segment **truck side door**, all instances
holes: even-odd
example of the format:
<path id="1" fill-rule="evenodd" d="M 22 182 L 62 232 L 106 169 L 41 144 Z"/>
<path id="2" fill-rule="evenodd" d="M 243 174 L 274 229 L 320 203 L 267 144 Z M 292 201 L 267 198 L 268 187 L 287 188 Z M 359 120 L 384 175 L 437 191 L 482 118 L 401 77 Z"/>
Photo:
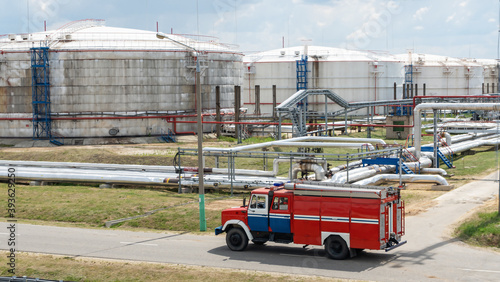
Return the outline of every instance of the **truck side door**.
<path id="1" fill-rule="evenodd" d="M 281 233 L 291 233 L 290 222 L 290 211 L 289 198 L 285 196 L 275 196 L 273 202 L 269 216 L 270 218 L 270 227 L 272 232 Z"/>
<path id="2" fill-rule="evenodd" d="M 268 196 L 261 194 L 253 194 L 250 203 L 248 210 L 248 224 L 251 231 L 263 231 L 268 232 L 268 213 L 267 202 Z"/>

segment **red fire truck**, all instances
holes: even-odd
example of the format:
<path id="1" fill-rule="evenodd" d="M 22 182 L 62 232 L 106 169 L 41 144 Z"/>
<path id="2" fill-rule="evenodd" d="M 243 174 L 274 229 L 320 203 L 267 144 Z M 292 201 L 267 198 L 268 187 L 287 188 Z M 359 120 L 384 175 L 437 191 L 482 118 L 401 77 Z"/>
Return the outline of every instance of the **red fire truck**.
<path id="1" fill-rule="evenodd" d="M 306 182 L 299 183 L 275 184 L 275 187 L 261 188 L 252 191 L 249 206 L 244 199 L 243 206 L 222 210 L 222 225 L 215 229 L 215 235 L 226 232 L 226 244 L 232 251 L 242 251 L 247 247 L 249 239 L 255 244 L 261 245 L 268 241 L 309 245 L 324 245 L 327 255 L 334 259 L 343 259 L 356 255 L 356 250 L 368 249 L 381 250 L 391 250 L 404 244 L 400 239 L 404 234 L 404 203 L 400 197 L 400 189 L 391 187 L 359 186 L 335 184 L 331 186 L 323 183 Z"/>

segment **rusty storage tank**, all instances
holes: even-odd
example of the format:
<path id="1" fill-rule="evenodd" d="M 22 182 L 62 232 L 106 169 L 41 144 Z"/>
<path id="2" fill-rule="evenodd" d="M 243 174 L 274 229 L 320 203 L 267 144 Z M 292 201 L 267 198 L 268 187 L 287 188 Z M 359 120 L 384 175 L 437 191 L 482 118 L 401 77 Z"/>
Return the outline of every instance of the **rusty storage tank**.
<path id="1" fill-rule="evenodd" d="M 104 26 L 103 20 L 83 20 L 70 23 L 54 31 L 17 35 L 11 34 L 0 37 L 0 137 L 33 137 L 34 133 L 32 85 L 32 63 L 30 48 L 48 46 L 47 72 L 50 78 L 50 131 L 71 138 L 137 136 L 158 135 L 170 129 L 179 133 L 196 131 L 196 124 L 185 123 L 174 125 L 173 120 L 196 115 L 195 84 L 196 59 L 200 62 L 203 111 L 208 112 L 215 108 L 215 86 L 221 86 L 221 108 L 232 108 L 234 103 L 234 86 L 242 83 L 242 55 L 236 47 L 221 43 L 214 37 L 167 34 L 165 39 L 157 39 L 156 32 Z"/>

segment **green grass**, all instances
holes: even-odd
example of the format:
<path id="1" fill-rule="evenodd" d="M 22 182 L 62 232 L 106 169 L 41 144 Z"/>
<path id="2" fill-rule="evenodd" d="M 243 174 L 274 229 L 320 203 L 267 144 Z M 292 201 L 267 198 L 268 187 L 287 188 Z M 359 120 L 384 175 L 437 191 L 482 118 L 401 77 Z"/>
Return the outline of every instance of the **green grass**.
<path id="1" fill-rule="evenodd" d="M 481 212 L 479 213 L 469 220 L 461 225 L 456 232 L 457 236 L 464 241 L 470 244 L 482 246 L 486 246 L 500 248 L 500 217 L 497 210 L 494 212 Z"/>
<path id="2" fill-rule="evenodd" d="M 495 148 L 491 146 L 482 146 L 474 149 L 475 155 L 459 155 L 454 157 L 453 165 L 456 167 L 451 169 L 446 167 L 441 161 L 440 167 L 445 169 L 449 174 L 454 174 L 454 177 L 450 178 L 449 181 L 451 184 L 460 185 L 464 184 L 466 180 L 454 180 L 454 178 L 463 179 L 476 179 L 481 178 L 495 171 L 498 167 L 497 160 L 497 152 L 494 151 Z"/>
<path id="3" fill-rule="evenodd" d="M 20 219 L 47 222 L 60 222 L 78 224 L 93 227 L 102 227 L 106 221 L 140 215 L 152 210 L 170 207 L 186 203 L 193 202 L 193 204 L 179 207 L 174 207 L 134 221 L 125 225 L 131 227 L 139 227 L 152 229 L 186 231 L 194 231 L 199 230 L 198 211 L 198 194 L 178 194 L 175 190 L 161 189 L 101 189 L 96 187 L 82 186 L 27 186 L 17 185 L 16 190 L 16 217 Z M 210 212 L 206 215 L 210 220 L 211 227 L 215 227 L 216 221 L 220 224 L 220 210 L 219 215 Z M 216 197 L 226 196 L 226 194 L 215 193 L 206 195 L 207 201 Z M 7 193 L 0 193 L 0 202 L 7 202 Z M 0 190 L 6 191 L 7 185 L 3 183 L 0 186 Z M 7 216 L 5 210 L 0 216 Z"/>
<path id="4" fill-rule="evenodd" d="M 101 149 L 76 149 L 69 147 L 60 147 L 53 150 L 39 151 L 32 150 L 22 151 L 13 151 L 3 150 L 0 157 L 4 160 L 23 160 L 38 161 L 61 162 L 103 163 L 112 164 L 126 164 L 149 165 L 172 165 L 173 158 L 177 151 L 172 149 L 164 152 L 165 153 L 136 155 L 124 155 L 118 154 L 104 147 Z"/>

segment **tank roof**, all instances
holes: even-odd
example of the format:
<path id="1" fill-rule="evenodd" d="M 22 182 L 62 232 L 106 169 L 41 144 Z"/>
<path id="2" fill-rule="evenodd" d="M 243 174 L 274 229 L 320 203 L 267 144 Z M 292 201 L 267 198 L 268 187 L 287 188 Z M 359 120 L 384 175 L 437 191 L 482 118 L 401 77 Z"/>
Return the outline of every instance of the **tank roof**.
<path id="1" fill-rule="evenodd" d="M 188 47 L 201 51 L 237 52 L 238 47 L 235 45 L 224 44 L 219 42 L 218 38 L 209 36 L 191 35 L 167 34 L 165 39 L 158 39 L 155 32 L 135 29 L 112 27 L 105 26 L 103 20 L 83 20 L 69 23 L 56 30 L 26 34 L 12 34 L 0 36 L 0 50 L 7 51 L 11 51 L 26 50 L 32 47 L 47 46 L 54 50 L 155 50 L 192 51 Z"/>
<path id="2" fill-rule="evenodd" d="M 406 64 L 411 64 L 418 66 L 418 65 L 423 66 L 435 66 L 458 67 L 476 67 L 483 66 L 475 59 L 457 58 L 438 55 L 429 54 L 425 54 L 411 53 L 411 63 L 410 60 L 410 56 L 407 52 L 406 54 L 400 54 L 394 55 L 401 60 L 405 60 Z"/>
<path id="3" fill-rule="evenodd" d="M 307 52 L 307 54 L 310 60 L 331 61 L 374 61 L 372 62 L 381 61 L 385 61 L 398 62 L 400 59 L 390 54 L 384 52 L 368 51 L 360 51 L 338 48 L 319 46 L 294 46 L 296 47 L 283 48 L 246 55 L 244 58 L 244 62 L 248 63 L 257 62 L 294 62 Z"/>

